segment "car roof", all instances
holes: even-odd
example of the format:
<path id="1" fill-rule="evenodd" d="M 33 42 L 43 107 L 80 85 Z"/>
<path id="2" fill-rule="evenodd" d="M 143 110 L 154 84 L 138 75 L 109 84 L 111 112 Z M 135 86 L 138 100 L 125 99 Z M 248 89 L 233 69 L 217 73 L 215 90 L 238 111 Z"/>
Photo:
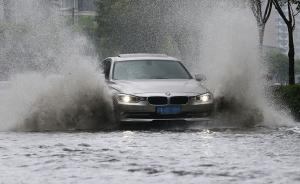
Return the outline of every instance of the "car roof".
<path id="1" fill-rule="evenodd" d="M 163 54 L 155 54 L 141 53 L 138 53 L 134 54 L 121 54 L 115 57 L 108 57 L 114 61 L 120 61 L 137 60 L 162 60 L 175 61 L 179 61 L 179 59 Z"/>

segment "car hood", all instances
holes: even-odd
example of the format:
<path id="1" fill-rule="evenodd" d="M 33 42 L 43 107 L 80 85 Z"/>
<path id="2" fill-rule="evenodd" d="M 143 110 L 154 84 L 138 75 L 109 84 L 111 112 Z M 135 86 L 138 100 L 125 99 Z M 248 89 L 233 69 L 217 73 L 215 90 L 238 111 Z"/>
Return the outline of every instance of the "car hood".
<path id="1" fill-rule="evenodd" d="M 168 92 L 173 93 L 204 93 L 208 91 L 205 87 L 201 85 L 201 83 L 193 79 L 187 80 L 165 80 L 159 79 L 161 80 L 140 80 L 130 81 L 120 80 L 109 83 L 110 88 L 120 93 L 131 94 L 153 93 L 164 93 Z"/>

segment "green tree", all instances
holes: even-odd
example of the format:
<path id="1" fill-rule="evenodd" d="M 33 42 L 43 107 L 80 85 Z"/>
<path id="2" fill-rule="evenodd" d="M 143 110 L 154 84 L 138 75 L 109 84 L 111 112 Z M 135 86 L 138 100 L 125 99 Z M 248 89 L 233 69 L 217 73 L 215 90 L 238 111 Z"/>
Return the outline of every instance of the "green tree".
<path id="1" fill-rule="evenodd" d="M 105 55 L 111 51 L 120 50 L 121 50 L 121 42 L 122 42 L 121 38 L 123 34 L 122 33 L 121 29 L 122 21 L 121 19 L 126 19 L 126 12 L 129 11 L 129 0 L 125 0 L 121 1 L 117 0 L 98 0 L 100 1 L 96 1 L 97 9 L 97 14 L 96 21 L 98 26 L 97 29 L 98 43 L 98 47 L 101 47 L 101 52 Z"/>
<path id="2" fill-rule="evenodd" d="M 161 52 L 173 54 L 178 50 L 182 59 L 187 60 L 190 54 L 190 50 L 201 50 L 194 48 L 199 37 L 199 34 L 193 29 L 190 28 L 195 25 L 190 21 L 183 21 L 182 19 L 181 12 L 188 13 L 191 7 L 195 8 L 191 11 L 197 12 L 200 2 L 196 1 L 174 0 L 112 0 L 100 0 L 96 2 L 98 15 L 96 19 L 98 26 L 97 30 L 98 46 L 101 52 L 104 56 L 113 55 L 120 53 L 147 52 L 151 52 L 156 53 Z"/>
<path id="3" fill-rule="evenodd" d="M 288 54 L 289 60 L 289 84 L 291 85 L 295 84 L 295 55 L 294 40 L 294 36 L 293 34 L 295 29 L 296 23 L 295 18 L 298 14 L 300 11 L 300 0 L 272 0 L 273 3 L 277 11 L 286 24 L 288 32 L 289 44 L 289 50 Z M 287 8 L 287 15 L 284 11 L 285 8 Z"/>
<path id="4" fill-rule="evenodd" d="M 98 15 L 96 19 L 98 25 L 98 29 L 97 31 L 100 41 L 102 52 L 105 47 L 107 53 L 114 54 L 124 52 L 158 52 L 163 40 L 162 36 L 164 31 L 166 31 L 164 25 L 164 17 L 165 12 L 163 6 L 159 5 L 157 1 L 135 0 L 101 0 L 97 2 L 97 11 Z"/>
<path id="5" fill-rule="evenodd" d="M 265 57 L 267 62 L 268 69 L 268 73 L 276 80 L 276 82 L 284 83 L 288 82 L 288 76 L 287 74 L 289 69 L 288 65 L 289 61 L 289 58 L 284 54 L 278 51 L 271 51 L 267 52 Z M 296 73 L 300 73 L 300 60 L 295 60 L 295 71 Z"/>
<path id="6" fill-rule="evenodd" d="M 137 52 L 158 53 L 164 53 L 178 57 L 183 60 L 187 61 L 188 67 L 192 67 L 196 60 L 199 59 L 201 53 L 200 44 L 201 35 L 201 28 L 199 23 L 194 19 L 203 19 L 207 18 L 201 10 L 205 8 L 212 9 L 217 3 L 224 2 L 232 4 L 234 7 L 239 6 L 245 7 L 245 0 L 242 4 L 240 0 L 212 0 L 208 1 L 202 0 L 97 0 L 97 15 L 96 20 L 98 25 L 97 32 L 97 40 L 99 51 L 104 57 L 121 53 L 133 53 Z"/>

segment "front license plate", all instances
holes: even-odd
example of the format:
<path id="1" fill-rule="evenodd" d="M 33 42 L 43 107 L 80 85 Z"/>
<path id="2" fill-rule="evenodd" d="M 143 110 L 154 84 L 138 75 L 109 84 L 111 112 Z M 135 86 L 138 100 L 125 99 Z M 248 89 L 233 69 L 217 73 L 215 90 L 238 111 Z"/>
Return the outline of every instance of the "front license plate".
<path id="1" fill-rule="evenodd" d="M 177 114 L 181 113 L 181 106 L 159 106 L 157 107 L 156 108 L 156 112 L 159 114 L 164 115 L 168 115 Z"/>

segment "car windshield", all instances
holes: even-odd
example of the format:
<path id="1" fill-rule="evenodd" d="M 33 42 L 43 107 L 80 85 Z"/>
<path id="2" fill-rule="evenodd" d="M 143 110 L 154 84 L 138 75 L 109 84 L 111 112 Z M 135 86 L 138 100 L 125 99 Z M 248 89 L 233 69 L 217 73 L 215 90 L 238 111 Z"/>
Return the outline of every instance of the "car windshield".
<path id="1" fill-rule="evenodd" d="M 114 66 L 113 79 L 118 80 L 125 80 L 146 79 L 191 79 L 191 76 L 185 68 L 181 63 L 177 61 L 158 60 L 152 61 L 154 60 L 134 60 L 130 61 L 126 61 L 116 62 Z"/>

